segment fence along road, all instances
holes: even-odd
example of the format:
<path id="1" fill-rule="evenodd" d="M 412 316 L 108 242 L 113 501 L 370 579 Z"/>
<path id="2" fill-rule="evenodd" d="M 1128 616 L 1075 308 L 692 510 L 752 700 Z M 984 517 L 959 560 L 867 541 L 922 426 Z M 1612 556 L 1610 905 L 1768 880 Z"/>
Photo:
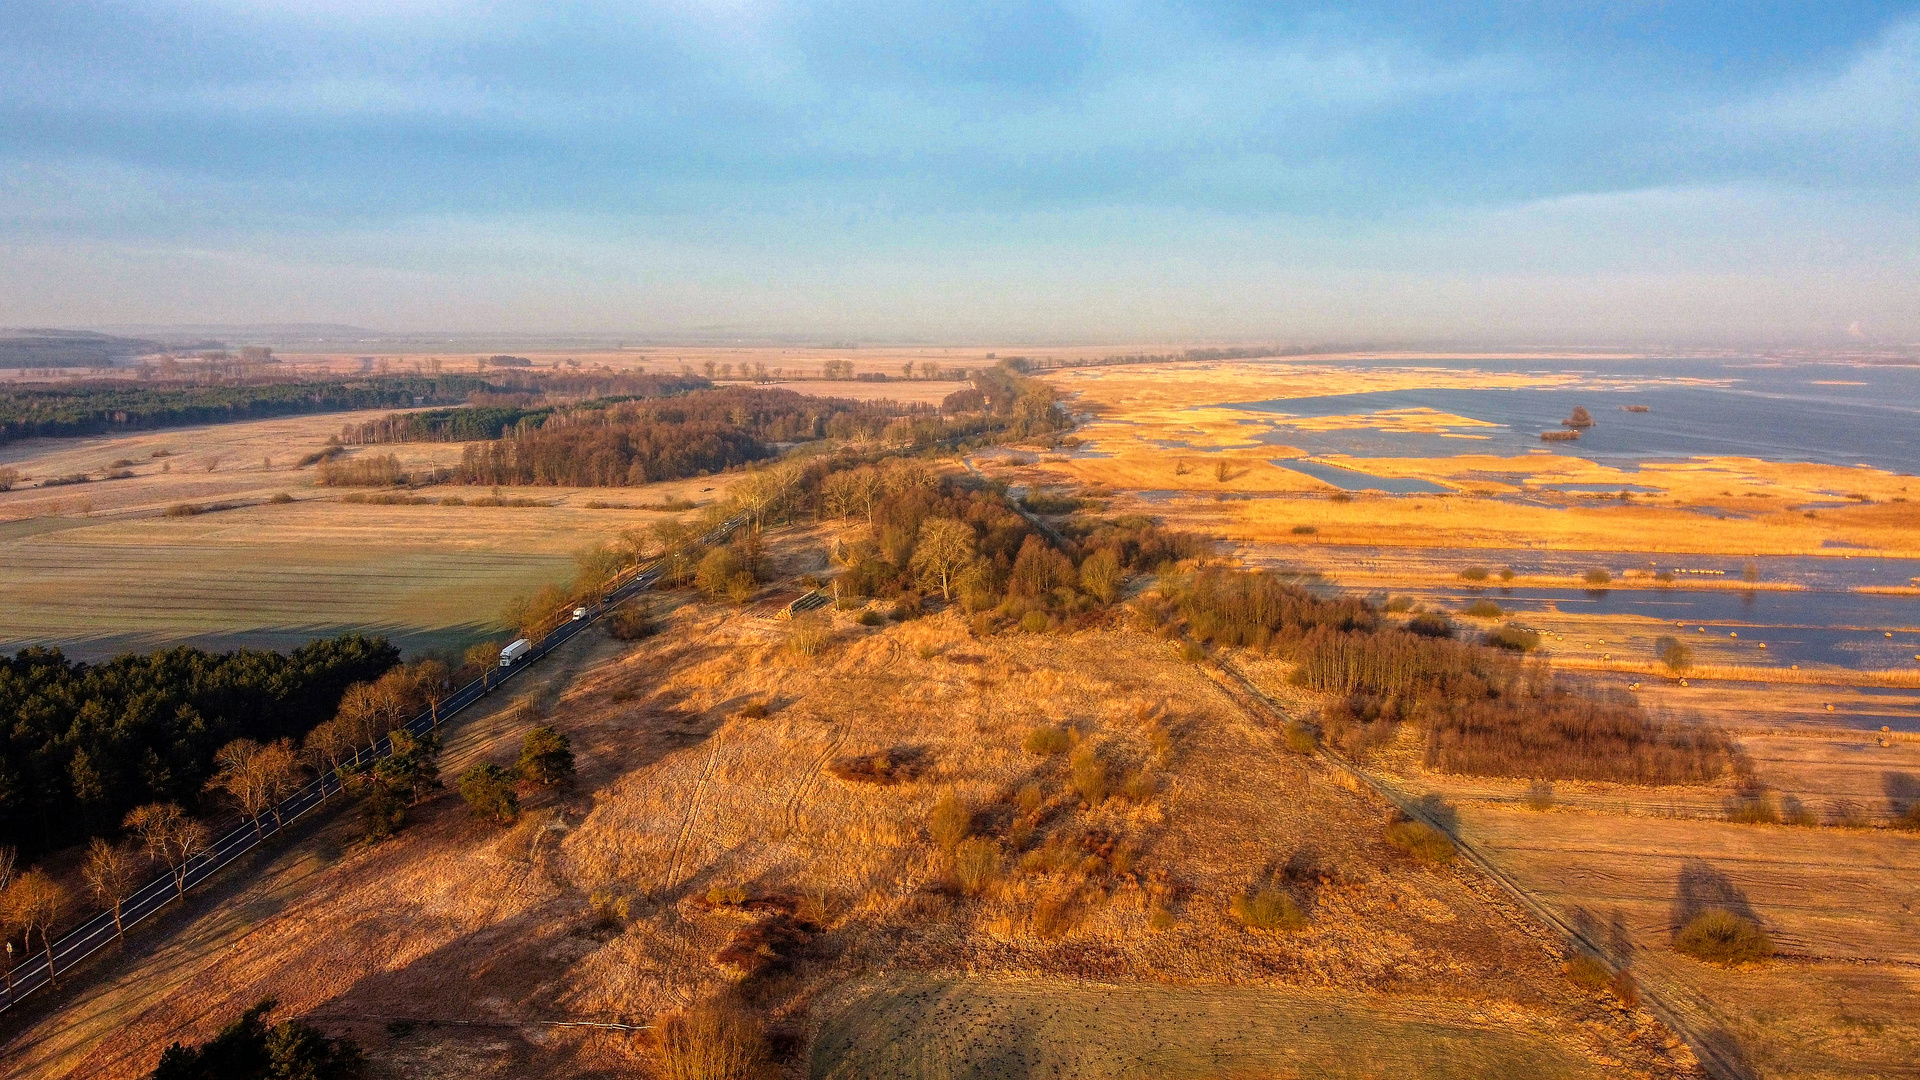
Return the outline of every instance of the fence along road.
<path id="1" fill-rule="evenodd" d="M 177 881 L 174 871 L 160 873 L 135 892 L 123 903 L 121 925 L 129 928 L 154 915 L 171 902 L 327 802 L 344 788 L 336 775 L 327 772 L 256 819 L 245 821 L 223 834 L 185 864 Z M 423 734 L 482 699 L 604 616 L 615 604 L 654 585 L 666 568 L 659 559 L 626 570 L 611 581 L 600 601 L 589 605 L 587 617 L 564 621 L 542 637 L 527 656 L 506 669 L 493 667 L 402 727 L 411 734 Z M 53 943 L 51 969 L 46 949 L 33 954 L 11 970 L 0 993 L 0 1014 L 10 1010 L 15 1003 L 52 982 L 54 973 L 72 968 L 119 937 L 110 911 L 102 911 Z M 349 764 L 357 766 L 392 755 L 391 739 L 384 736 L 371 747 L 357 750 Z M 718 544 L 748 519 L 744 514 L 725 521 L 701 539 L 706 545 Z"/>

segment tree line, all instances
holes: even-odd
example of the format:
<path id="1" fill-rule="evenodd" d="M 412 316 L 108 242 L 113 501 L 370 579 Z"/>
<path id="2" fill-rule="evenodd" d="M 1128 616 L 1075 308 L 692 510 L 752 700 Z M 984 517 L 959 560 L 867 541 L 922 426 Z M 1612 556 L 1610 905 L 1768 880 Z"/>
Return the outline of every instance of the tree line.
<path id="1" fill-rule="evenodd" d="M 588 405 L 555 411 L 535 424 L 520 424 L 506 438 L 468 446 L 454 476 L 459 483 L 506 485 L 629 486 L 719 471 L 775 456 L 779 444 L 834 438 L 879 437 L 889 423 L 918 407 L 805 396 L 792 391 L 730 387 L 692 393 L 664 401 Z"/>
<path id="2" fill-rule="evenodd" d="M 333 715 L 351 684 L 376 679 L 398 663 L 399 651 L 384 639 L 351 634 L 312 642 L 287 654 L 247 649 L 221 654 L 183 647 L 92 664 L 70 662 L 56 649 L 33 648 L 0 661 L 0 840 L 30 856 L 119 831 L 124 815 L 135 806 L 152 802 L 197 806 L 204 786 L 219 768 L 215 754 L 236 737 L 264 742 L 298 737 Z"/>
<path id="3" fill-rule="evenodd" d="M 469 442 L 504 438 L 540 426 L 559 406 L 539 403 L 560 396 L 585 395 L 590 407 L 604 407 L 623 402 L 658 399 L 711 388 L 711 381 L 696 376 L 628 375 L 554 375 L 537 379 L 494 379 L 485 403 L 476 402 L 465 407 L 422 410 L 394 414 L 342 428 L 341 443 L 352 445 L 415 442 Z M 493 403 L 496 398 L 518 399 L 512 403 Z"/>
<path id="4" fill-rule="evenodd" d="M 281 381 L 209 386 L 159 387 L 128 380 L 89 380 L 77 383 L 18 385 L 0 390 L 0 443 L 28 437 L 89 435 L 212 423 L 221 423 L 288 415 L 461 402 L 489 386 L 486 380 L 470 376 L 443 375 L 434 377 L 400 377 L 304 382 Z"/>
<path id="5" fill-rule="evenodd" d="M 1144 598 L 1135 606 L 1148 624 L 1203 645 L 1241 647 L 1295 661 L 1295 682 L 1334 697 L 1320 715 L 1322 734 L 1350 751 L 1365 752 L 1386 742 L 1400 723 L 1412 723 L 1422 731 L 1424 763 L 1437 770 L 1480 775 L 1671 784 L 1712 781 L 1734 764 L 1731 743 L 1717 730 L 1656 720 L 1631 697 L 1570 684 L 1556 675 L 1544 659 L 1522 656 L 1496 631 L 1483 641 L 1458 640 L 1445 617 L 1419 616 L 1402 625 L 1366 601 L 1351 597 L 1323 597 L 1275 573 L 1209 568 L 1155 597 Z"/>

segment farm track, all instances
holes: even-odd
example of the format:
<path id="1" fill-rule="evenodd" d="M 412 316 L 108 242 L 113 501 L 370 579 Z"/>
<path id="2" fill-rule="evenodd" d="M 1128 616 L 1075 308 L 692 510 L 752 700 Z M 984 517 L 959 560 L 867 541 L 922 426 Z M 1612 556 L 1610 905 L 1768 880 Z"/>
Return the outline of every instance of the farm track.
<path id="1" fill-rule="evenodd" d="M 677 883 L 681 856 L 695 824 L 705 787 L 715 768 L 721 748 L 721 740 L 716 736 L 712 741 L 708 758 L 701 774 L 694 785 L 686 815 L 679 831 L 663 880 L 660 892 L 664 894 L 672 889 Z"/>
<path id="2" fill-rule="evenodd" d="M 780 812 L 775 830 L 775 838 L 783 838 L 798 830 L 801 812 L 807 800 L 818 785 L 828 766 L 844 743 L 844 734 L 835 729 L 830 736 L 825 747 L 802 776 Z"/>
<path id="3" fill-rule="evenodd" d="M 1321 745 L 1318 752 L 1329 763 L 1367 787 L 1404 814 L 1446 834 L 1475 867 L 1576 950 L 1613 968 L 1625 961 L 1589 932 L 1577 927 L 1544 900 L 1535 896 L 1461 835 L 1457 826 L 1429 812 L 1419 801 Z M 1644 966 L 1635 969 L 1642 1003 L 1691 1049 L 1709 1075 L 1718 1080 L 1758 1080 L 1758 1076 L 1727 1032 L 1727 1026 L 1707 999 L 1655 969 L 1655 979 L 1647 979 L 1648 969 Z M 1283 724 L 1292 717 L 1229 662 L 1218 659 L 1219 668 L 1239 692 L 1228 691 L 1244 709 Z"/>

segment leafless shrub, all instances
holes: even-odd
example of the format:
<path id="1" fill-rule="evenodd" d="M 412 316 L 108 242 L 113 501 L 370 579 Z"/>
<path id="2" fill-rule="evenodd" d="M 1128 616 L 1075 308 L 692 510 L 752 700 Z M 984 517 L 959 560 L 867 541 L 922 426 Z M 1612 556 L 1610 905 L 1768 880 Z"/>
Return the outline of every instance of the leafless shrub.
<path id="1" fill-rule="evenodd" d="M 1001 862 L 1001 851 L 998 843 L 983 837 L 975 837 L 960 842 L 954 850 L 954 879 L 961 890 L 969 895 L 980 895 L 998 879 Z"/>
<path id="2" fill-rule="evenodd" d="M 661 1072 L 664 1080 L 754 1080 L 771 1074 L 770 1050 L 757 1022 L 737 1009 L 719 1005 L 709 1005 L 667 1018 L 659 1027 L 658 1042 Z"/>

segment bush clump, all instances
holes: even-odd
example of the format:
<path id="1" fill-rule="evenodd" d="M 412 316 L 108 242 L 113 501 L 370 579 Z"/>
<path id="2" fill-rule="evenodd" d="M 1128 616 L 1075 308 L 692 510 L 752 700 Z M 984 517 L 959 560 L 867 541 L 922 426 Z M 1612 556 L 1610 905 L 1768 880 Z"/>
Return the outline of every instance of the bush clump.
<path id="1" fill-rule="evenodd" d="M 1288 750 L 1294 753 L 1305 755 L 1313 753 L 1317 745 L 1317 738 L 1311 727 L 1297 722 L 1287 724 L 1283 732 L 1284 741 Z"/>
<path id="2" fill-rule="evenodd" d="M 948 793 L 935 803 L 929 818 L 929 833 L 941 850 L 951 853 L 972 833 L 972 811 L 952 793 Z"/>
<path id="3" fill-rule="evenodd" d="M 1757 922 L 1724 910 L 1715 909 L 1703 912 L 1693 917 L 1675 934 L 1673 942 L 1676 951 L 1702 961 L 1728 967 L 1764 961 L 1772 955 L 1772 947 L 1769 937 Z"/>
<path id="4" fill-rule="evenodd" d="M 999 875 L 1001 859 L 1000 846 L 992 840 L 980 837 L 963 840 L 954 850 L 954 878 L 961 891 L 969 895 L 979 895 L 992 885 Z"/>
<path id="5" fill-rule="evenodd" d="M 1612 576 L 1608 570 L 1596 567 L 1588 570 L 1584 575 L 1584 581 L 1589 585 L 1606 585 L 1612 582 Z"/>
<path id="6" fill-rule="evenodd" d="M 1675 637 L 1668 635 L 1655 639 L 1654 652 L 1663 665 L 1667 667 L 1670 673 L 1676 676 L 1684 675 L 1693 663 L 1693 651 L 1690 647 Z"/>
<path id="7" fill-rule="evenodd" d="M 1448 639 L 1454 635 L 1454 627 L 1450 619 L 1440 613 L 1425 613 L 1414 617 L 1405 625 L 1408 631 L 1419 636 L 1432 639 Z"/>
<path id="8" fill-rule="evenodd" d="M 1249 930 L 1269 932 L 1289 932 L 1303 929 L 1307 924 L 1307 918 L 1291 895 L 1283 890 L 1269 887 L 1256 890 L 1252 893 L 1235 896 L 1231 903 L 1232 914 Z"/>
<path id="9" fill-rule="evenodd" d="M 1462 579 L 1473 582 L 1483 582 L 1489 578 L 1491 572 L 1484 566 L 1471 566 L 1462 570 L 1459 575 Z"/>
<path id="10" fill-rule="evenodd" d="M 772 1054 L 758 1024 L 739 1010 L 711 1005 L 672 1017 L 658 1027 L 660 1074 L 667 1080 L 752 1080 L 769 1074 Z"/>
<path id="11" fill-rule="evenodd" d="M 1402 820 L 1390 824 L 1386 831 L 1386 838 L 1390 844 L 1427 866 L 1439 866 L 1449 864 L 1456 855 L 1455 845 L 1445 834 L 1421 822 L 1413 820 Z"/>
<path id="12" fill-rule="evenodd" d="M 1563 965 L 1563 971 L 1572 982 L 1583 989 L 1594 991 L 1609 987 L 1613 981 L 1613 974 L 1603 962 L 1585 954 L 1574 954 Z"/>
<path id="13" fill-rule="evenodd" d="M 1501 617 L 1504 613 L 1497 603 L 1488 599 L 1477 599 L 1466 607 L 1464 613 L 1470 617 L 1491 619 Z"/>
<path id="14" fill-rule="evenodd" d="M 1503 626 L 1492 629 L 1485 635 L 1485 642 L 1490 646 L 1511 652 L 1526 653 L 1536 650 L 1540 644 L 1540 636 L 1537 632 L 1509 623 Z"/>
<path id="15" fill-rule="evenodd" d="M 1022 743 L 1026 752 L 1039 756 L 1051 756 L 1066 752 L 1072 743 L 1068 730 L 1055 726 L 1040 726 L 1030 730 Z"/>
<path id="16" fill-rule="evenodd" d="M 1108 775 L 1106 765 L 1090 746 L 1083 745 L 1073 754 L 1070 764 L 1071 781 L 1074 789 L 1090 807 L 1100 806 L 1108 794 Z"/>

